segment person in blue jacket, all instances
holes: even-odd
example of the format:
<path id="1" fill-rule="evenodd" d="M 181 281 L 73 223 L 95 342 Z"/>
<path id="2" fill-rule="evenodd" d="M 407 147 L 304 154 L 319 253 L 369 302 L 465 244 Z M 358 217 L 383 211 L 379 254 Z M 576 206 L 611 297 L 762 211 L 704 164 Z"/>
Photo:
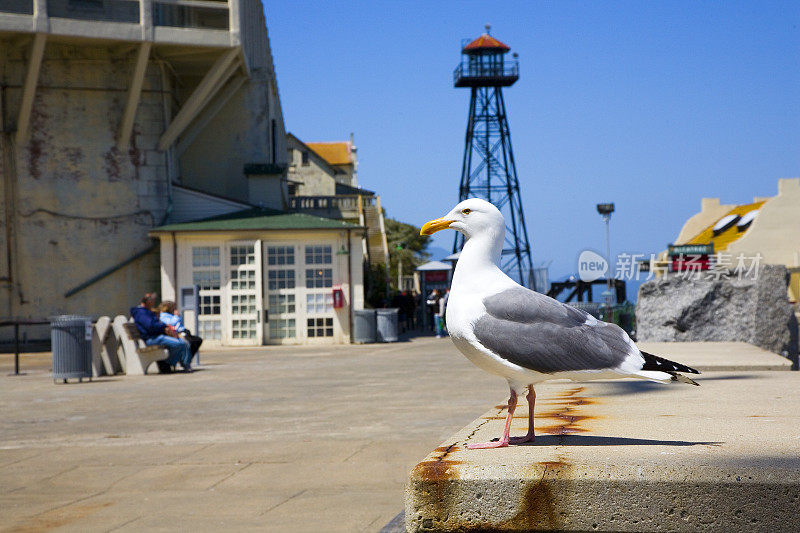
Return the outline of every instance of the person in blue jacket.
<path id="1" fill-rule="evenodd" d="M 157 313 L 153 311 L 156 304 L 157 293 L 147 293 L 143 297 L 139 306 L 130 308 L 130 313 L 146 345 L 162 345 L 166 347 L 170 355 L 166 361 L 159 365 L 160 372 L 180 363 L 185 372 L 191 372 L 191 356 L 189 344 L 178 337 L 177 332 L 171 327 L 159 320 Z"/>

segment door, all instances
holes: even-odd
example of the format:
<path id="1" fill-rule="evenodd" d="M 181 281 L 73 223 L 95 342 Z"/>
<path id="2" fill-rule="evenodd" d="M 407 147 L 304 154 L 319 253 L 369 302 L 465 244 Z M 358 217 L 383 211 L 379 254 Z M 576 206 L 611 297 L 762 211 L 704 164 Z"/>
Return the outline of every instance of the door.
<path id="1" fill-rule="evenodd" d="M 298 274 L 298 262 L 296 258 L 296 247 L 289 243 L 273 243 L 263 242 L 263 262 L 264 266 L 266 315 L 265 343 L 272 344 L 296 344 L 298 340 L 298 311 L 299 305 L 297 289 L 300 278 Z"/>
<path id="2" fill-rule="evenodd" d="M 228 289 L 227 293 L 228 321 L 227 339 L 229 345 L 261 345 L 263 338 L 263 310 L 261 263 L 261 241 L 232 241 L 227 244 L 227 277 Z"/>

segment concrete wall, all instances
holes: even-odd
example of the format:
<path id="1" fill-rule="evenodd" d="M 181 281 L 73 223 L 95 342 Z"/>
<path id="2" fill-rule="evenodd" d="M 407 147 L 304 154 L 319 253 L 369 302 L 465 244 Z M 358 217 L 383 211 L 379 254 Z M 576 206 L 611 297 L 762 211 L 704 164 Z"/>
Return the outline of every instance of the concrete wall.
<path id="1" fill-rule="evenodd" d="M 17 147 L 15 137 L 24 83 L 31 53 L 30 33 L 0 40 L 0 116 L 2 120 L 0 179 L 0 316 L 41 317 L 64 313 L 113 316 L 128 309 L 146 291 L 159 288 L 158 248 L 69 298 L 64 294 L 155 244 L 146 233 L 168 219 L 172 183 L 179 182 L 187 187 L 249 203 L 248 181 L 243 171 L 247 163 L 286 164 L 286 144 L 282 113 L 260 0 L 244 0 L 237 5 L 241 24 L 232 26 L 230 44 L 243 43 L 240 52 L 245 61 L 238 75 L 239 85 L 222 108 L 188 143 L 178 161 L 168 159 L 177 149 L 157 150 L 160 137 L 210 66 L 212 48 L 179 50 L 153 45 L 135 118 L 129 150 L 117 150 L 116 143 L 134 67 L 138 43 L 84 38 L 70 42 L 63 38 L 48 37 L 32 110 L 29 139 Z M 176 70 L 166 57 L 172 53 L 183 64 Z M 205 59 L 187 67 L 184 57 L 201 57 Z M 214 97 L 204 104 L 206 112 L 217 101 Z M 0 341 L 8 337 L 8 328 L 0 329 Z M 201 124 L 203 110 L 189 126 Z M 96 28 L 108 28 L 101 23 L 94 23 Z"/>
<path id="2" fill-rule="evenodd" d="M 240 27 L 243 53 L 249 79 L 237 90 L 180 157 L 180 182 L 206 191 L 253 204 L 264 204 L 264 198 L 250 198 L 247 179 L 243 172 L 245 164 L 276 164 L 285 168 L 287 164 L 287 152 L 286 135 L 276 78 L 261 0 L 241 0 L 240 5 Z M 282 196 L 286 195 L 284 182 Z"/>
<path id="3" fill-rule="evenodd" d="M 0 315 L 42 318 L 59 313 L 116 314 L 130 306 L 143 291 L 158 287 L 157 251 L 86 290 L 66 299 L 65 293 L 93 276 L 152 245 L 146 231 L 163 220 L 167 209 L 168 184 L 165 154 L 155 149 L 164 124 L 160 71 L 153 62 L 148 66 L 129 151 L 118 151 L 115 144 L 133 66 L 133 56 L 112 48 L 67 45 L 47 42 L 32 111 L 30 139 L 17 147 L 12 134 L 2 136 L 6 157 L 0 169 L 5 187 L 4 208 L 9 216 L 0 220 L 3 235 L 10 226 L 13 236 L 10 248 L 3 247 L 4 264 L 7 253 L 12 263 L 11 282 L 4 285 Z M 3 125 L 4 132 L 15 132 L 27 65 L 28 47 L 2 43 Z"/>
<path id="4" fill-rule="evenodd" d="M 289 172 L 289 179 L 302 183 L 297 185 L 296 194 L 300 196 L 335 196 L 335 170 L 310 149 L 290 139 L 288 144 Z M 308 165 L 302 165 L 302 152 L 308 152 Z"/>
<path id="5" fill-rule="evenodd" d="M 274 163 L 286 166 L 286 150 L 284 126 L 272 82 L 264 77 L 265 71 L 252 71 L 253 79 L 244 83 L 180 157 L 180 182 L 187 185 L 244 202 L 257 204 L 261 199 L 249 197 L 247 178 L 244 173 L 244 165 L 252 163 Z M 275 120 L 276 142 L 276 158 L 272 158 L 272 124 Z"/>

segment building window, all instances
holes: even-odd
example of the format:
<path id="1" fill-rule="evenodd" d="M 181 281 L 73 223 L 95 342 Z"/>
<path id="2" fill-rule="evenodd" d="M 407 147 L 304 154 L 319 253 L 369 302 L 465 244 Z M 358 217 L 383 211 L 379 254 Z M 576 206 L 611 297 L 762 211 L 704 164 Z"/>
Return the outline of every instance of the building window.
<path id="1" fill-rule="evenodd" d="M 308 151 L 302 151 L 301 154 L 301 160 L 302 166 L 309 166 L 309 155 Z"/>
<path id="2" fill-rule="evenodd" d="M 306 269 L 306 288 L 329 288 L 333 286 L 332 269 Z"/>
<path id="3" fill-rule="evenodd" d="M 307 321 L 307 335 L 309 338 L 320 337 L 333 337 L 333 318 L 309 318 Z"/>
<path id="4" fill-rule="evenodd" d="M 231 266 L 243 265 L 247 264 L 248 265 L 255 264 L 255 249 L 254 245 L 245 245 L 241 246 L 231 246 L 231 252 L 230 262 Z"/>
<path id="5" fill-rule="evenodd" d="M 198 324 L 198 335 L 205 339 L 213 339 L 217 340 L 221 339 L 221 320 L 201 320 Z"/>
<path id="6" fill-rule="evenodd" d="M 328 245 L 316 245 L 314 246 L 305 246 L 305 252 L 306 264 L 332 264 L 332 247 Z"/>
<path id="7" fill-rule="evenodd" d="M 205 267 L 220 266 L 220 251 L 219 247 L 192 247 L 192 267 Z"/>
<path id="8" fill-rule="evenodd" d="M 201 295 L 199 299 L 200 299 L 200 315 L 219 315 L 221 310 L 220 301 L 220 295 L 216 294 L 217 295 Z"/>
<path id="9" fill-rule="evenodd" d="M 69 9 L 103 9 L 103 0 L 68 0 L 67 4 Z"/>
<path id="10" fill-rule="evenodd" d="M 269 332 L 270 338 L 275 339 L 293 338 L 296 337 L 296 324 L 295 319 L 278 319 L 270 318 L 269 325 Z"/>
<path id="11" fill-rule="evenodd" d="M 252 314 L 256 313 L 256 296 L 253 294 L 233 294 L 231 297 L 231 314 Z"/>
<path id="12" fill-rule="evenodd" d="M 268 273 L 268 290 L 291 289 L 295 288 L 295 270 L 270 270 Z"/>
<path id="13" fill-rule="evenodd" d="M 230 274 L 231 276 L 231 290 L 254 290 L 256 287 L 256 274 L 255 270 L 231 270 Z"/>
<path id="14" fill-rule="evenodd" d="M 328 292 L 327 293 L 307 294 L 306 299 L 306 312 L 309 314 L 321 314 L 333 312 L 333 297 L 332 293 Z"/>
<path id="15" fill-rule="evenodd" d="M 194 285 L 199 285 L 200 290 L 220 290 L 220 272 L 217 270 L 196 270 L 192 273 Z"/>
<path id="16" fill-rule="evenodd" d="M 294 265 L 294 246 L 269 246 L 267 250 L 267 259 L 268 265 Z"/>
<path id="17" fill-rule="evenodd" d="M 287 295 L 280 294 L 276 295 L 269 295 L 269 313 L 272 315 L 295 313 L 295 294 L 289 294 Z"/>
<path id="18" fill-rule="evenodd" d="M 231 321 L 232 325 L 232 329 L 231 331 L 233 339 L 241 339 L 256 338 L 256 319 L 234 319 Z"/>

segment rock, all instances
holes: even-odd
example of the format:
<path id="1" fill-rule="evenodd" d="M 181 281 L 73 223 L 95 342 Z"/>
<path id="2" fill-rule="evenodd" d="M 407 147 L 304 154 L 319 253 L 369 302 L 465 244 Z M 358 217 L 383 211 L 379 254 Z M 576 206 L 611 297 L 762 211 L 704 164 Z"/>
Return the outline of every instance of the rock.
<path id="1" fill-rule="evenodd" d="M 644 283 L 640 288 L 636 310 L 637 328 L 637 340 L 662 342 L 709 341 L 738 341 L 747 342 L 773 352 L 792 357 L 798 348 L 792 344 L 792 326 L 796 320 L 787 297 L 788 273 L 783 265 L 762 265 L 758 270 L 758 274 L 747 279 L 724 277 L 718 280 L 685 277 L 679 274 L 668 274 Z"/>

